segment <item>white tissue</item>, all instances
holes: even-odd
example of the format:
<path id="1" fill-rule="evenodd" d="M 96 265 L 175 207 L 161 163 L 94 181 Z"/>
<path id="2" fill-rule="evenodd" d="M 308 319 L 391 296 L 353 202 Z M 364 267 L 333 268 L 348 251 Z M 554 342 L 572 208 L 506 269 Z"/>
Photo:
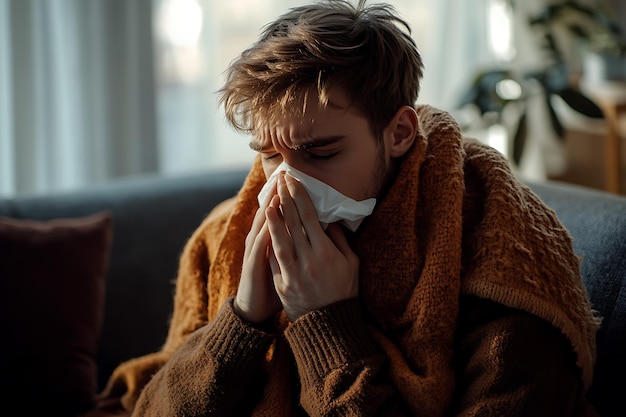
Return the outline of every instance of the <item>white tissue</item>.
<path id="1" fill-rule="evenodd" d="M 265 201 L 269 192 L 277 180 L 278 174 L 283 171 L 300 182 L 308 193 L 314 205 L 320 222 L 324 229 L 328 224 L 336 222 L 341 222 L 353 232 L 357 230 L 363 219 L 372 213 L 376 203 L 376 199 L 372 198 L 361 201 L 356 201 L 342 194 L 328 185 L 290 166 L 283 161 L 270 176 L 258 196 L 259 205 Z"/>

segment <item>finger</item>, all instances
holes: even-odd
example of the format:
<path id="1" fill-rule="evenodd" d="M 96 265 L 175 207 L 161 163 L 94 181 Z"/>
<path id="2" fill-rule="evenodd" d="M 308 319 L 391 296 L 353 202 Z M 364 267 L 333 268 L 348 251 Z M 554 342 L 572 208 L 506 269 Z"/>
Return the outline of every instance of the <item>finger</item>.
<path id="1" fill-rule="evenodd" d="M 270 203 L 272 199 L 276 194 L 276 183 L 275 181 L 263 202 L 260 205 L 254 216 L 250 231 L 252 234 L 256 234 L 260 229 L 265 221 L 265 209 Z"/>
<path id="2" fill-rule="evenodd" d="M 270 203 L 272 199 L 276 193 L 277 185 L 277 181 L 273 181 L 273 183 L 269 191 L 264 199 L 260 204 L 260 208 L 263 212 L 267 206 L 269 206 Z"/>
<path id="3" fill-rule="evenodd" d="M 353 291 L 358 291 L 358 279 L 359 259 L 350 246 L 346 237 L 344 228 L 336 222 L 327 226 L 326 233 L 330 239 L 340 252 L 341 252 L 348 262 L 354 275 L 353 286 Z"/>
<path id="4" fill-rule="evenodd" d="M 338 223 L 332 223 L 334 224 L 329 224 L 326 230 L 327 235 L 335 246 L 339 250 L 352 266 L 358 268 L 359 261 L 358 257 L 355 253 L 350 246 L 345 234 L 346 232 L 344 228 Z"/>
<path id="5" fill-rule="evenodd" d="M 265 220 L 265 210 L 276 194 L 276 183 L 274 180 L 274 183 L 267 194 L 264 199 L 259 205 L 259 207 L 254 216 L 254 220 L 252 222 L 252 230 L 256 227 L 257 231 L 261 226 Z"/>
<path id="6" fill-rule="evenodd" d="M 265 215 L 264 210 L 263 210 L 259 208 L 255 214 L 248 236 L 253 239 L 254 239 L 263 225 L 265 221 Z"/>
<path id="7" fill-rule="evenodd" d="M 280 200 L 284 220 L 293 241 L 296 252 L 296 255 L 300 256 L 304 254 L 304 252 L 310 249 L 310 244 L 297 207 L 293 197 L 292 197 L 286 183 L 286 178 L 290 178 L 288 175 L 280 174 L 277 189 Z"/>
<path id="8" fill-rule="evenodd" d="M 347 240 L 345 234 L 343 227 L 337 223 L 329 224 L 325 232 L 327 235 L 344 256 L 350 255 L 354 253 Z"/>
<path id="9" fill-rule="evenodd" d="M 250 247 L 250 251 L 248 256 L 253 257 L 254 261 L 253 263 L 255 268 L 267 268 L 267 260 L 266 256 L 267 250 L 270 245 L 271 240 L 268 226 L 268 222 L 264 222 L 261 227 L 259 231 L 256 235 Z"/>
<path id="10" fill-rule="evenodd" d="M 294 178 L 288 175 L 285 175 L 285 182 L 291 197 L 295 204 L 300 222 L 304 228 L 308 240 L 313 247 L 321 243 L 322 239 L 326 239 L 326 236 L 319 222 L 315 208 L 310 198 L 303 185 Z"/>
<path id="11" fill-rule="evenodd" d="M 268 257 L 269 263 L 273 278 L 275 283 L 280 279 L 281 274 L 280 270 L 280 266 L 276 257 L 275 253 L 274 253 L 272 245 L 270 245 L 268 251 Z"/>
<path id="12" fill-rule="evenodd" d="M 262 233 L 263 228 L 265 225 L 265 234 L 267 239 L 269 240 L 269 233 L 265 224 L 266 224 L 265 213 L 259 209 L 255 215 L 251 228 L 246 237 L 245 244 L 245 256 L 249 256 L 255 245 L 263 244 L 261 242 L 257 242 L 259 238 L 260 233 Z"/>
<path id="13" fill-rule="evenodd" d="M 269 233 L 271 241 L 270 245 L 274 255 L 278 263 L 279 268 L 282 273 L 292 273 L 295 265 L 296 255 L 292 240 L 281 215 L 278 209 L 275 205 L 271 204 L 266 210 L 266 214 Z"/>

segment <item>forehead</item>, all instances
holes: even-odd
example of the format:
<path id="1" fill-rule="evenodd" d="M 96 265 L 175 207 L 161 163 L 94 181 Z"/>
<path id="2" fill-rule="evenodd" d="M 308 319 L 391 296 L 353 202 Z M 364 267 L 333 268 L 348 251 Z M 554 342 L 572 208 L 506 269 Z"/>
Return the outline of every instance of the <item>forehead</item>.
<path id="1" fill-rule="evenodd" d="M 364 115 L 359 108 L 350 102 L 346 95 L 339 90 L 333 90 L 328 95 L 326 104 L 316 92 L 308 94 L 305 99 L 294 110 L 279 114 L 274 117 L 267 117 L 257 121 L 250 146 L 255 149 L 265 146 L 277 132 L 284 136 L 288 136 L 293 145 L 299 145 L 314 142 L 316 138 L 336 136 L 340 134 L 344 135 L 357 124 L 368 123 Z"/>

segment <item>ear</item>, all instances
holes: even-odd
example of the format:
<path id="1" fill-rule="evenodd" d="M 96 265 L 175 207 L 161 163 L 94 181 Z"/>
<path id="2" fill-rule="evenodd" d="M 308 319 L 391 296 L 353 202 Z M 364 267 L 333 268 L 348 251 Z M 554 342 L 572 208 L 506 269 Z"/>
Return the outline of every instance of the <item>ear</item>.
<path id="1" fill-rule="evenodd" d="M 389 124 L 385 129 L 384 133 L 390 157 L 395 158 L 400 157 L 406 153 L 414 143 L 419 124 L 418 118 L 415 109 L 409 106 L 402 106 L 396 113 Z"/>

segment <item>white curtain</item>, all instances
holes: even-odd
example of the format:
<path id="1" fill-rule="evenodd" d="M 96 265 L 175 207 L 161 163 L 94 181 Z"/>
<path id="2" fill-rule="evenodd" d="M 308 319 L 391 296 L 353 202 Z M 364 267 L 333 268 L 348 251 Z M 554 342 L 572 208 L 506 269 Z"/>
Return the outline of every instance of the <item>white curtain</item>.
<path id="1" fill-rule="evenodd" d="M 415 35 L 418 46 L 422 51 L 426 69 L 419 102 L 430 104 L 451 111 L 455 110 L 463 91 L 469 84 L 477 71 L 493 66 L 496 59 L 490 50 L 489 33 L 488 8 L 491 2 L 487 0 L 421 0 L 422 8 L 430 13 L 427 30 L 420 30 Z"/>
<path id="2" fill-rule="evenodd" d="M 242 137 L 226 125 L 221 110 L 217 108 L 215 91 L 221 86 L 223 70 L 234 57 L 256 40 L 262 26 L 291 6 L 305 4 L 308 0 L 0 0 L 0 196 L 47 192 L 84 187 L 115 178 L 144 173 L 175 174 L 215 167 L 248 164 L 255 154 L 248 149 L 248 138 Z M 494 59 L 488 44 L 487 6 L 492 0 L 388 0 L 412 26 L 413 35 L 424 58 L 426 69 L 419 101 L 453 111 L 463 88 L 479 68 L 490 65 Z M 164 22 L 169 28 L 154 26 L 153 22 Z"/>
<path id="3" fill-rule="evenodd" d="M 158 170 L 155 124 L 155 102 L 153 52 L 153 40 L 151 28 L 151 0 L 0 0 L 0 195 L 37 193 L 82 187 L 111 178 L 143 172 L 154 172 Z"/>

